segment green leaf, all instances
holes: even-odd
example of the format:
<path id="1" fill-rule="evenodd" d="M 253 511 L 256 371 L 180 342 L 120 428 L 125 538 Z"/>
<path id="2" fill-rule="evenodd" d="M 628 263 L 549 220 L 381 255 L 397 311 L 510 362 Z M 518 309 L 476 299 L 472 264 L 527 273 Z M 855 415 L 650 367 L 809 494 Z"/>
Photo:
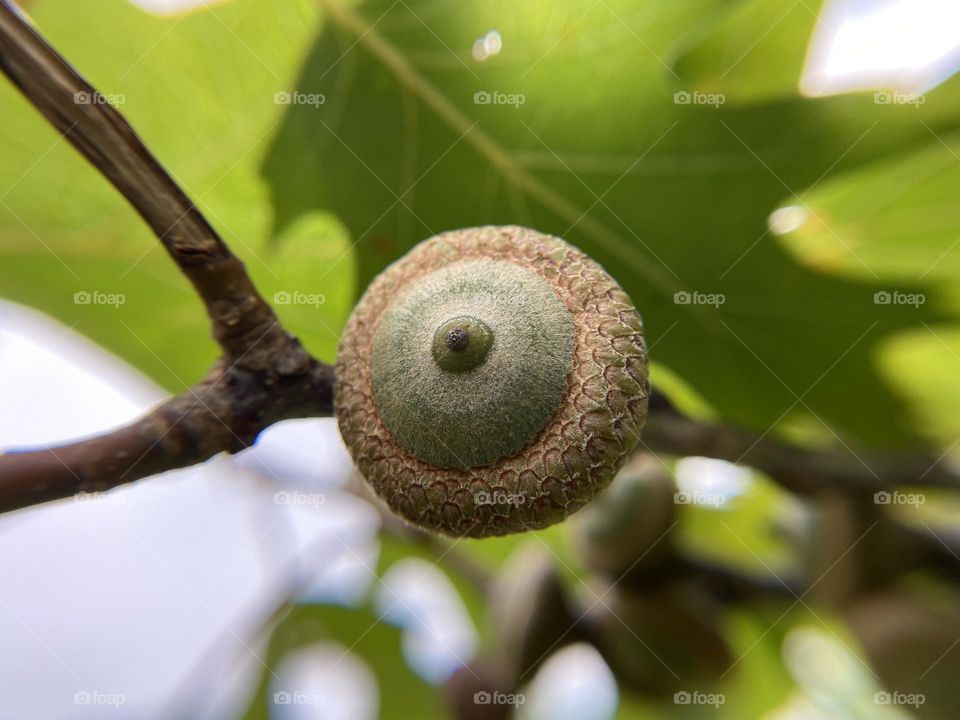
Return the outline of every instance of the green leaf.
<path id="1" fill-rule="evenodd" d="M 415 717 L 427 720 L 446 717 L 439 692 L 425 683 L 409 668 L 401 652 L 401 630 L 383 621 L 368 608 L 351 608 L 323 605 L 292 605 L 274 631 L 265 660 L 266 668 L 276 668 L 288 653 L 313 643 L 334 640 L 365 661 L 376 677 L 379 685 L 379 717 L 383 720 L 404 720 Z M 265 670 L 258 689 L 245 715 L 245 720 L 269 719 L 271 671 Z"/>
<path id="2" fill-rule="evenodd" d="M 782 530 L 785 524 L 802 512 L 801 502 L 760 473 L 751 473 L 751 479 L 744 493 L 725 500 L 720 509 L 694 504 L 679 506 L 681 521 L 676 530 L 676 541 L 684 553 L 761 577 L 774 573 L 780 578 L 795 579 L 800 575 L 802 568 L 796 545 Z"/>
<path id="3" fill-rule="evenodd" d="M 810 213 L 801 216 L 804 221 L 781 239 L 798 262 L 825 274 L 857 279 L 872 285 L 873 292 L 859 298 L 862 305 L 871 307 L 880 322 L 904 329 L 877 347 L 875 363 L 882 376 L 909 404 L 908 420 L 926 436 L 937 439 L 944 447 L 951 447 L 960 431 L 960 418 L 955 411 L 960 401 L 960 375 L 955 371 L 960 358 L 960 294 L 957 281 L 960 276 L 960 215 L 955 198 L 960 177 L 960 134 L 934 136 L 931 128 L 932 145 L 909 155 L 873 164 L 818 186 L 806 198 Z"/>
<path id="4" fill-rule="evenodd" d="M 261 294 L 272 304 L 280 320 L 289 331 L 302 338 L 327 361 L 334 362 L 341 329 L 354 299 L 353 277 L 355 270 L 353 254 L 343 243 L 344 231 L 334 219 L 324 213 L 307 213 L 286 228 L 282 234 L 261 252 L 265 262 L 249 266 L 250 273 Z"/>
<path id="5" fill-rule="evenodd" d="M 862 299 L 874 293 L 876 280 L 836 276 L 796 261 L 767 230 L 769 213 L 819 183 L 886 157 L 934 144 L 930 131 L 941 133 L 957 124 L 957 82 L 931 92 L 922 108 L 878 106 L 868 96 L 813 100 L 798 98 L 717 107 L 674 103 L 685 82 L 671 74 L 671 60 L 709 35 L 710 18 L 726 33 L 761 10 L 756 2 L 728 16 L 728 3 L 703 0 L 687 3 L 573 2 L 466 2 L 445 6 L 420 0 L 401 4 L 371 0 L 355 9 L 327 0 L 328 24 L 303 64 L 298 85 L 300 93 L 325 95 L 323 106 L 290 105 L 263 169 L 275 202 L 279 228 L 317 207 L 337 213 L 357 244 L 360 287 L 413 244 L 436 232 L 472 225 L 518 223 L 563 236 L 601 261 L 628 291 L 646 320 L 652 356 L 710 405 L 720 419 L 765 431 L 792 427 L 834 441 L 834 434 L 886 446 L 928 442 L 913 426 L 903 397 L 873 362 L 878 349 L 892 336 L 942 319 L 933 308 L 881 317 Z M 810 27 L 787 22 L 760 48 L 762 63 L 787 62 L 796 70 Z M 473 43 L 493 29 L 499 31 L 503 50 L 481 62 L 472 57 Z M 724 304 L 676 303 L 676 292 L 723 294 Z M 308 200 L 294 191 L 304 183 L 317 190 Z M 735 36 L 741 45 L 750 29 L 738 28 Z"/>
<path id="6" fill-rule="evenodd" d="M 722 690 L 726 699 L 720 716 L 732 720 L 740 718 L 764 718 L 775 707 L 782 703 L 795 685 L 782 661 L 782 643 L 788 627 L 805 615 L 802 609 L 797 610 L 775 603 L 748 611 L 732 611 L 726 619 L 725 633 L 736 663 L 724 679 Z"/>
<path id="7" fill-rule="evenodd" d="M 352 253 L 341 229 L 328 221 L 322 233 L 295 227 L 273 238 L 271 198 L 257 171 L 285 108 L 274 103 L 274 93 L 289 90 L 319 18 L 314 4 L 263 0 L 240 0 L 201 12 L 172 17 L 150 16 L 124 0 L 78 3 L 68 0 L 46 0 L 29 5 L 32 16 L 44 36 L 93 84 L 116 103 L 154 153 L 184 187 L 269 294 L 285 290 L 325 295 L 323 306 L 280 308 L 311 349 L 327 360 L 334 358 L 338 334 L 354 298 Z M 199 379 L 216 356 L 204 308 L 158 243 L 128 205 L 7 82 L 0 82 L 3 130 L 0 134 L 0 296 L 42 309 L 123 357 L 176 392 Z M 76 292 L 123 295 L 123 304 L 74 304 Z M 313 189 L 301 184 L 289 192 L 312 197 Z"/>
<path id="8" fill-rule="evenodd" d="M 960 231 L 960 215 L 957 211 L 957 184 L 960 180 L 960 135 L 930 134 L 931 144 L 913 153 L 876 163 L 820 184 L 805 195 L 805 205 L 810 209 L 801 215 L 799 225 L 783 236 L 783 243 L 800 262 L 816 270 L 869 280 L 879 276 L 886 280 L 912 284 L 923 281 L 950 287 L 960 271 L 960 252 L 955 252 Z"/>
<path id="9" fill-rule="evenodd" d="M 808 43 L 815 26 L 822 2 L 799 2 L 795 0 L 746 0 L 729 4 L 728 11 L 701 41 L 693 45 L 677 59 L 675 68 L 689 92 L 722 93 L 726 102 L 753 102 L 797 95 Z"/>

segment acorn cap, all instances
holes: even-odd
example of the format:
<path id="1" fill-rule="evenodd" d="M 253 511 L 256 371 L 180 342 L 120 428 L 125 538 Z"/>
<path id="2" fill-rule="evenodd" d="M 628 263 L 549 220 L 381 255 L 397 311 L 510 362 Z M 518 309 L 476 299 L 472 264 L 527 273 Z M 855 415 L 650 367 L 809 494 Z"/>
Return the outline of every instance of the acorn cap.
<path id="1" fill-rule="evenodd" d="M 637 442 L 646 414 L 649 391 L 647 360 L 641 320 L 623 290 L 599 265 L 564 241 L 521 227 L 482 227 L 444 233 L 421 243 L 377 277 L 358 303 L 342 335 L 336 368 L 335 407 L 341 434 L 363 476 L 394 512 L 419 526 L 449 535 L 483 537 L 546 527 L 580 508 L 609 483 Z"/>

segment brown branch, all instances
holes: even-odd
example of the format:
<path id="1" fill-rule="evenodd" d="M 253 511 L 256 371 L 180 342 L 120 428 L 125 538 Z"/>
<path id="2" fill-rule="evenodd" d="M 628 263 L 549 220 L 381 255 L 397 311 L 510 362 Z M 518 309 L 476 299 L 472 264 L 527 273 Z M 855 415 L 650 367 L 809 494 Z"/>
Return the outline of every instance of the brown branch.
<path id="1" fill-rule="evenodd" d="M 221 361 L 204 381 L 184 394 L 171 398 L 134 422 L 104 435 L 63 446 L 21 453 L 0 455 L 0 512 L 6 511 L 83 492 L 102 491 L 143 477 L 202 462 L 220 452 L 236 452 L 250 446 L 263 428 L 282 419 L 330 414 L 332 407 L 332 368 L 313 362 L 291 374 L 276 369 L 254 372 Z"/>
<path id="2" fill-rule="evenodd" d="M 258 293 L 243 266 L 120 114 L 24 21 L 23 17 L 5 0 L 0 0 L 0 68 L 49 122 L 109 180 L 143 218 L 199 294 L 212 321 L 213 335 L 224 352 L 205 380 L 187 392 L 169 400 L 131 424 L 99 437 L 54 448 L 0 455 L 0 512 L 86 491 L 98 491 L 153 474 L 201 462 L 220 452 L 235 452 L 250 445 L 261 430 L 282 419 L 332 414 L 333 369 L 312 358 L 295 338 L 283 329 L 271 308 Z"/>
<path id="3" fill-rule="evenodd" d="M 651 402 L 651 409 L 642 437 L 642 447 L 652 451 L 678 456 L 702 456 L 721 459 L 755 468 L 765 473 L 789 491 L 801 495 L 812 495 L 828 490 L 865 494 L 898 487 L 921 486 L 960 489 L 960 476 L 933 455 L 880 455 L 875 452 L 848 449 L 810 450 L 764 435 L 730 426 L 703 422 L 686 417 L 674 409 L 662 395 L 655 394 Z"/>

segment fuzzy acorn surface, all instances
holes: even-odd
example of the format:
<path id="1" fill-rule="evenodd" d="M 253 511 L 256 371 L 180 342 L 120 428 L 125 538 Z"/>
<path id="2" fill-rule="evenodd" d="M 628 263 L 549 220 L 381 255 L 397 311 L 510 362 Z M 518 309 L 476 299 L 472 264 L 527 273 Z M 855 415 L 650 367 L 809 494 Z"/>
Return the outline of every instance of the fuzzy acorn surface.
<path id="1" fill-rule="evenodd" d="M 485 537 L 541 528 L 566 518 L 607 486 L 635 446 L 646 416 L 649 391 L 647 358 L 642 323 L 627 294 L 595 261 L 562 240 L 518 226 L 473 228 L 440 234 L 419 244 L 375 279 L 355 308 L 342 336 L 336 367 L 335 409 L 342 437 L 365 479 L 394 512 L 420 527 L 454 536 Z"/>

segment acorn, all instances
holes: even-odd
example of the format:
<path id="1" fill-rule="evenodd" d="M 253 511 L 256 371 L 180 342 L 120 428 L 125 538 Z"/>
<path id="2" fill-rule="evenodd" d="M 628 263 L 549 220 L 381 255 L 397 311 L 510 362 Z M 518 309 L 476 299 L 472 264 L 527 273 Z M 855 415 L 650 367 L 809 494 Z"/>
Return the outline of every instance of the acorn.
<path id="1" fill-rule="evenodd" d="M 556 523 L 582 507 L 610 482 L 636 445 L 646 416 L 649 391 L 647 355 L 642 322 L 628 296 L 601 266 L 565 241 L 523 227 L 487 227 L 446 232 L 424 241 L 386 269 L 370 285 L 355 308 L 342 335 L 337 361 L 334 403 L 341 434 L 364 478 L 395 513 L 422 528 L 453 536 L 485 537 L 541 528 Z"/>
<path id="2" fill-rule="evenodd" d="M 960 705 L 960 686 L 956 681 L 960 668 L 960 652 L 956 650 L 960 636 L 960 592 L 951 585 L 918 575 L 859 598 L 844 611 L 848 626 L 859 642 L 872 670 L 887 691 L 899 694 L 898 703 L 909 704 L 914 698 L 920 702 L 909 708 L 909 716 L 925 720 L 954 720 Z"/>
<path id="3" fill-rule="evenodd" d="M 649 452 L 635 452 L 607 489 L 577 517 L 572 527 L 574 546 L 587 568 L 619 579 L 638 579 L 672 561 L 676 549 L 671 529 L 676 524 L 675 482 L 664 463 Z"/>
<path id="4" fill-rule="evenodd" d="M 499 568 L 488 588 L 487 601 L 487 625 L 491 634 L 490 653 L 491 661 L 512 693 L 519 691 L 523 680 L 531 676 L 552 653 L 567 644 L 582 640 L 579 624 L 585 614 L 576 605 L 565 586 L 561 567 L 552 553 L 539 541 L 531 538 L 513 552 Z"/>
<path id="5" fill-rule="evenodd" d="M 656 698 L 661 698 L 685 689 L 698 688 L 706 689 L 721 681 L 736 662 L 724 634 L 725 607 L 694 577 L 668 579 L 644 588 L 631 587 L 615 578 L 594 576 L 591 581 L 591 591 L 584 595 L 590 609 L 583 618 L 584 626 L 623 688 Z"/>

